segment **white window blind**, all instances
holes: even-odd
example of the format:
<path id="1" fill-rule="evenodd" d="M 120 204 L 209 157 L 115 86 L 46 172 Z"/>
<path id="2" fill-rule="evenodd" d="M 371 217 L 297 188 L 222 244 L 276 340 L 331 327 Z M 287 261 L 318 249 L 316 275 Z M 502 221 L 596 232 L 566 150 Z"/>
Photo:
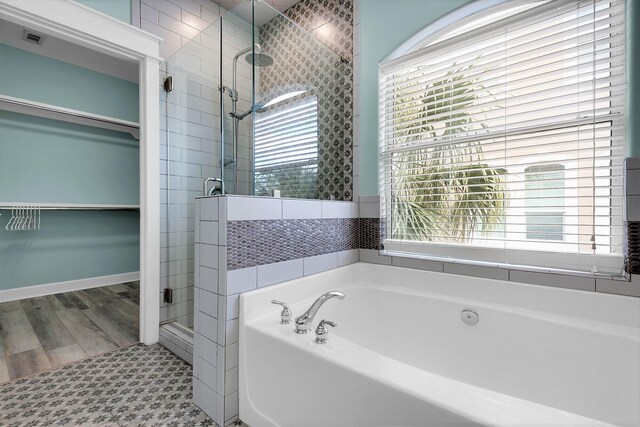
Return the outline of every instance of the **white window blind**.
<path id="1" fill-rule="evenodd" d="M 281 190 L 281 196 L 299 198 L 317 198 L 318 138 L 318 115 L 317 100 L 315 96 L 299 102 L 287 105 L 273 112 L 260 113 L 254 121 L 255 139 L 255 191 L 257 195 L 268 194 L 270 190 Z"/>
<path id="2" fill-rule="evenodd" d="M 385 223 L 385 249 L 390 252 L 413 253 L 439 258 L 613 274 L 622 272 L 624 121 L 624 0 L 554 1 L 532 1 L 524 7 L 520 1 L 510 14 L 503 8 L 464 25 L 469 30 L 460 34 L 458 25 L 420 49 L 381 65 L 380 77 L 381 207 Z"/>

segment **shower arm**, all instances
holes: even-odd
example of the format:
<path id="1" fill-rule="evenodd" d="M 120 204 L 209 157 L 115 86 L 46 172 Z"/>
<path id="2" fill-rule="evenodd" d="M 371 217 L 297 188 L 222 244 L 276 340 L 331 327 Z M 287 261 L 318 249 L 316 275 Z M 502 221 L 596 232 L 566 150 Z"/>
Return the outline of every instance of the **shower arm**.
<path id="1" fill-rule="evenodd" d="M 232 130 L 233 134 L 232 142 L 233 146 L 233 159 L 230 161 L 224 161 L 225 165 L 232 164 L 237 165 L 237 147 L 238 143 L 237 138 L 237 132 L 238 134 L 237 126 L 239 126 L 239 120 L 235 118 L 237 111 L 237 102 L 238 98 L 237 85 L 237 63 L 240 56 L 249 52 L 253 47 L 248 48 L 244 49 L 236 54 L 233 60 L 232 75 L 232 89 L 230 92 L 230 96 L 232 100 L 232 110 L 230 114 L 233 119 L 233 126 Z"/>
<path id="2" fill-rule="evenodd" d="M 230 94 L 233 104 L 233 112 L 236 113 L 235 105 L 237 102 L 238 97 L 237 94 L 237 64 L 239 57 L 249 52 L 253 49 L 253 45 L 249 47 L 244 49 L 240 51 L 235 55 L 233 59 L 232 76 L 232 91 Z"/>
<path id="3" fill-rule="evenodd" d="M 237 63 L 239 58 L 244 55 L 255 49 L 259 51 L 261 48 L 259 44 L 255 44 L 238 52 L 233 58 L 232 77 L 232 89 L 230 93 L 232 101 L 232 110 L 231 115 L 234 119 L 233 136 L 233 160 L 226 164 L 234 164 L 237 168 L 238 136 L 238 128 L 240 119 L 237 116 L 237 102 L 238 98 L 237 85 Z"/>

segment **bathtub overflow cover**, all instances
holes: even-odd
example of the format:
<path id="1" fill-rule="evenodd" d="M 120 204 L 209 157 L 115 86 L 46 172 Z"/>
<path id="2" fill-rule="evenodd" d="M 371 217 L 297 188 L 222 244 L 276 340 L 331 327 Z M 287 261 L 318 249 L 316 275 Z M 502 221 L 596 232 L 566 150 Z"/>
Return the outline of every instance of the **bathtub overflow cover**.
<path id="1" fill-rule="evenodd" d="M 479 321 L 479 317 L 476 311 L 472 309 L 468 308 L 461 311 L 461 318 L 464 323 L 471 326 L 476 325 Z"/>

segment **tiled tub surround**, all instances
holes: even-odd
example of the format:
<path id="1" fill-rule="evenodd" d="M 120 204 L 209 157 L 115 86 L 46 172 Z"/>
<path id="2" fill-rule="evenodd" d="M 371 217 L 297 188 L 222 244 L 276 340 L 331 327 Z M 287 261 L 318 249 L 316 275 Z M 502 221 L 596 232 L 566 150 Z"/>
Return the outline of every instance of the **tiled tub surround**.
<path id="1" fill-rule="evenodd" d="M 243 292 L 332 269 L 358 261 L 358 204 L 350 202 L 287 199 L 241 196 L 226 196 L 210 198 L 198 198 L 196 204 L 196 285 L 194 341 L 194 402 L 221 425 L 235 422 L 238 414 L 238 296 Z M 337 237 L 333 243 L 327 237 L 316 234 L 316 238 L 323 241 L 321 254 L 312 246 L 305 244 L 310 240 L 308 224 L 321 224 L 318 229 L 329 232 L 344 231 L 350 235 Z M 269 237 L 276 243 L 270 245 L 273 258 L 266 257 L 268 250 L 252 263 L 247 262 L 251 259 L 242 249 L 254 251 L 256 247 L 267 247 Z M 237 247 L 233 242 L 240 242 L 237 232 L 246 233 L 247 230 L 261 230 L 262 234 L 243 234 L 243 244 Z M 284 225 L 303 227 L 296 230 L 285 230 Z M 288 240 L 283 240 L 277 233 L 287 233 Z M 236 260 L 231 263 L 231 252 Z M 246 245 L 245 237 L 252 244 Z"/>

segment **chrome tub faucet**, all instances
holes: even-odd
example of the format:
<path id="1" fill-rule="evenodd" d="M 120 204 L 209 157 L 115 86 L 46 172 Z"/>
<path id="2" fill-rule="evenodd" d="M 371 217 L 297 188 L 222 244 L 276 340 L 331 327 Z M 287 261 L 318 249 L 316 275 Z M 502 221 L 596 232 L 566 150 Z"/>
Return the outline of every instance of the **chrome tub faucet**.
<path id="1" fill-rule="evenodd" d="M 296 333 L 303 334 L 310 332 L 312 330 L 308 327 L 312 322 L 317 312 L 322 305 L 328 300 L 333 298 L 344 299 L 344 294 L 338 291 L 331 291 L 320 296 L 311 306 L 305 313 L 295 319 Z"/>

